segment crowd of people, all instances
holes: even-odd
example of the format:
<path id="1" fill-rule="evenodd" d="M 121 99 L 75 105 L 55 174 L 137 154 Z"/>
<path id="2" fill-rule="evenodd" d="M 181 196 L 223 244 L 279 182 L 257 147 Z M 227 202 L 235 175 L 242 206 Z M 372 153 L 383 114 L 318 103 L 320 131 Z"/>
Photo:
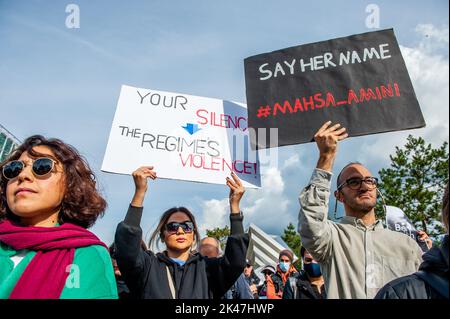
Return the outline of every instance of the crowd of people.
<path id="1" fill-rule="evenodd" d="M 345 216 L 338 222 L 328 220 L 328 215 L 334 164 L 339 142 L 347 137 L 346 129 L 327 121 L 317 132 L 314 138 L 319 149 L 319 158 L 308 185 L 302 189 L 299 198 L 298 230 L 301 236 L 303 246 L 300 251 L 301 267 L 296 266 L 293 252 L 287 249 L 280 252 L 277 264 L 264 266 L 259 277 L 247 255 L 249 237 L 243 226 L 244 215 L 239 204 L 246 190 L 234 172 L 227 179 L 230 209 L 230 232 L 223 250 L 221 241 L 210 237 L 201 238 L 194 214 L 186 207 L 172 207 L 163 213 L 148 245 L 144 243 L 140 223 L 144 213 L 143 202 L 149 187 L 149 181 L 158 177 L 154 166 L 139 167 L 132 175 L 136 190 L 123 220 L 118 224 L 113 245 L 108 247 L 88 230 L 105 211 L 107 204 L 97 189 L 95 176 L 88 164 L 75 148 L 58 139 L 49 139 L 36 135 L 28 138 L 1 164 L 0 201 L 0 299 L 114 299 L 118 298 L 149 299 L 434 299 L 449 299 L 448 214 L 448 184 L 443 198 L 442 217 L 446 232 L 441 244 L 423 253 L 416 241 L 403 234 L 386 229 L 376 215 L 375 208 L 377 201 L 377 180 L 363 164 L 355 162 L 348 164 L 339 172 L 334 197 L 344 206 Z M 421 240 L 429 241 L 425 233 L 421 233 Z"/>

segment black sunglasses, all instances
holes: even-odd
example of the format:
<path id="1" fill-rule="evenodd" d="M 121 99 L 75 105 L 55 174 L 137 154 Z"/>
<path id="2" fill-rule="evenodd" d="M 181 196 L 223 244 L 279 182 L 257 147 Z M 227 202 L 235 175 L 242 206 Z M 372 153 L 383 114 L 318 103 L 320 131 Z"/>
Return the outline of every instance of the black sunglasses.
<path id="1" fill-rule="evenodd" d="M 361 188 L 363 181 L 369 188 L 370 189 L 374 189 L 377 185 L 379 180 L 375 177 L 368 177 L 363 179 L 359 178 L 352 178 L 348 179 L 342 183 L 337 187 L 338 190 L 342 189 L 344 186 L 348 186 L 349 188 L 353 190 L 357 190 Z"/>
<path id="2" fill-rule="evenodd" d="M 167 231 L 170 233 L 176 233 L 180 227 L 182 228 L 185 233 L 192 233 L 194 230 L 194 226 L 193 222 L 189 221 L 184 222 L 180 223 L 176 222 L 171 222 L 166 224 L 165 227 L 166 231 Z"/>
<path id="3" fill-rule="evenodd" d="M 43 158 L 38 158 L 32 161 L 32 169 L 33 173 L 37 176 L 44 176 L 49 173 L 54 169 L 55 162 L 53 159 L 42 157 Z M 22 172 L 26 165 L 22 160 L 15 160 L 7 163 L 3 166 L 2 173 L 4 177 L 8 180 L 15 178 Z"/>

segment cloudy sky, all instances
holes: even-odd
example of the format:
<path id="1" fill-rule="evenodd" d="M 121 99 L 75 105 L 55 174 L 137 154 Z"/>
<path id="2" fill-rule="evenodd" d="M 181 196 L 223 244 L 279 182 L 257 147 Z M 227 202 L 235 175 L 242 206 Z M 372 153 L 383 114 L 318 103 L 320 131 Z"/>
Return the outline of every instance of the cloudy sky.
<path id="1" fill-rule="evenodd" d="M 60 138 L 76 147 L 87 159 L 97 174 L 101 189 L 109 204 L 106 214 L 92 229 L 107 244 L 111 243 L 117 223 L 123 219 L 133 192 L 132 177 L 102 173 L 100 169 L 120 90 L 122 84 L 140 87 L 245 102 L 245 88 L 243 59 L 249 56 L 292 46 L 376 30 L 368 28 L 366 7 L 371 3 L 379 6 L 379 29 L 393 28 L 398 40 L 427 124 L 424 129 L 375 135 L 348 139 L 341 144 L 335 168 L 339 169 L 348 162 L 356 160 L 366 164 L 374 174 L 389 164 L 389 154 L 393 153 L 396 145 L 403 145 L 408 135 L 422 136 L 437 147 L 449 139 L 449 56 L 448 1 L 314 1 L 209 1 L 205 0 L 177 1 L 64 1 L 0 0 L 0 123 L 22 140 L 35 133 Z M 258 190 L 248 190 L 242 204 L 246 224 L 254 223 L 269 233 L 280 234 L 290 221 L 296 224 L 299 206 L 296 196 L 307 183 L 316 162 L 318 154 L 314 143 L 280 148 L 278 166 L 267 169 L 262 177 L 263 187 Z M 227 187 L 220 185 L 211 185 L 160 179 L 150 183 L 142 226 L 147 239 L 163 211 L 170 207 L 182 205 L 193 210 L 203 230 L 228 224 Z M 66 28 L 66 6 L 74 3 L 80 8 L 80 28 Z"/>

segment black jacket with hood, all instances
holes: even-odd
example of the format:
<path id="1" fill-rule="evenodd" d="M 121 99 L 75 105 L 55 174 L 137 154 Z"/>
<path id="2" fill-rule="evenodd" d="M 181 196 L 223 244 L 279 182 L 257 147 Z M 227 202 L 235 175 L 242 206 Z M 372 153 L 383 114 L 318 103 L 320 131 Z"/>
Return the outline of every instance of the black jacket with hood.
<path id="1" fill-rule="evenodd" d="M 314 288 L 309 279 L 307 273 L 303 270 L 298 271 L 300 272 L 294 274 L 288 278 L 288 280 L 285 285 L 282 297 L 284 299 L 326 299 L 325 284 L 321 288 L 321 293 L 319 293 L 317 289 Z"/>
<path id="2" fill-rule="evenodd" d="M 422 279 L 416 274 L 402 277 L 392 281 L 383 287 L 377 294 L 375 299 L 445 299 L 442 295 L 428 283 Z M 419 266 L 419 271 L 436 275 L 444 288 L 448 295 L 449 269 L 449 256 L 448 235 L 446 235 L 443 240 L 441 247 L 433 247 L 423 255 L 423 263 Z"/>
<path id="3" fill-rule="evenodd" d="M 244 233 L 241 214 L 230 215 L 231 225 L 231 233 L 228 238 L 224 255 L 218 258 L 208 258 L 197 253 L 190 256 L 183 267 L 173 261 L 164 253 L 155 254 L 150 251 L 143 251 L 141 247 L 142 231 L 140 224 L 143 208 L 134 207 L 130 205 L 125 220 L 118 225 L 115 236 L 115 242 L 117 250 L 116 257 L 119 268 L 128 287 L 139 299 L 173 299 L 170 289 L 167 268 L 169 269 L 175 289 L 176 299 L 219 299 L 227 292 L 242 273 L 246 264 L 246 256 L 249 239 L 248 235 Z"/>

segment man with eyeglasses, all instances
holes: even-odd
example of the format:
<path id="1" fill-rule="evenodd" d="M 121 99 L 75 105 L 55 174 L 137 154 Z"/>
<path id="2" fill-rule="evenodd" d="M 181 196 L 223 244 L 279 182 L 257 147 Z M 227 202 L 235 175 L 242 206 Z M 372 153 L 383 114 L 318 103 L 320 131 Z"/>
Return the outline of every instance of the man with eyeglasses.
<path id="1" fill-rule="evenodd" d="M 300 205 L 298 228 L 303 244 L 313 257 L 320 264 L 325 281 L 327 298 L 332 299 L 372 299 L 381 287 L 393 279 L 416 272 L 420 264 L 422 252 L 417 243 L 408 236 L 384 228 L 381 220 L 376 219 L 375 210 L 377 195 L 377 179 L 373 177 L 369 170 L 359 163 L 351 163 L 344 167 L 337 178 L 337 189 L 334 193 L 336 200 L 344 205 L 345 215 L 340 222 L 334 222 L 327 219 L 333 166 L 336 157 L 338 142 L 343 140 L 348 136 L 345 128 L 341 128 L 340 124 L 331 125 L 330 120 L 318 130 L 314 137 L 320 153 L 318 162 L 308 186 L 303 189 L 299 197 Z"/>

